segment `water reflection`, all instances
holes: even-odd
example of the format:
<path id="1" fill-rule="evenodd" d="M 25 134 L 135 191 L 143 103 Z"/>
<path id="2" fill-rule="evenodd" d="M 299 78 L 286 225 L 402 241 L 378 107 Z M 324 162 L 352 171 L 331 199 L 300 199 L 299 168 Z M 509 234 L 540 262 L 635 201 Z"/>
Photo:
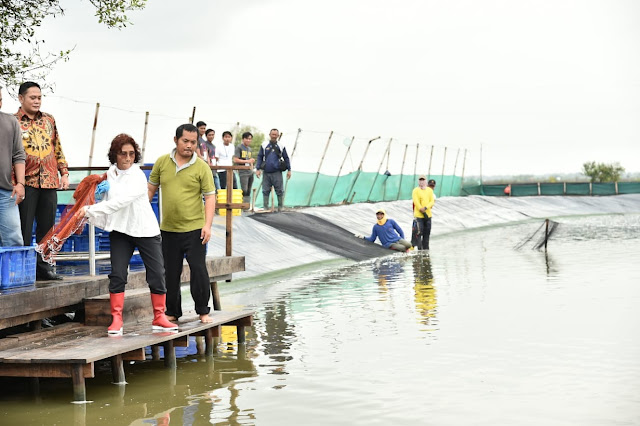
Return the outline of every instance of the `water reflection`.
<path id="1" fill-rule="evenodd" d="M 234 332 L 224 329 L 213 361 L 197 354 L 178 359 L 178 370 L 165 370 L 161 362 L 126 365 L 127 387 L 112 386 L 109 365 L 97 367 L 96 378 L 87 381 L 88 397 L 96 402 L 78 410 L 82 424 L 261 424 L 426 424 L 467 425 L 512 424 L 637 424 L 640 353 L 637 306 L 640 301 L 640 271 L 634 259 L 640 248 L 640 238 L 612 239 L 602 226 L 600 238 L 574 239 L 581 227 L 603 221 L 602 217 L 574 220 L 555 233 L 546 252 L 512 249 L 523 235 L 529 235 L 539 223 L 473 231 L 434 240 L 430 255 L 399 256 L 337 268 L 326 274 L 298 275 L 273 284 L 272 292 L 250 292 L 241 305 L 253 305 L 257 311 L 245 345 L 238 345 Z M 5 380 L 6 394 L 0 400 L 2 424 L 68 424 L 73 424 L 75 407 L 70 407 L 71 391 L 69 381 L 42 381 L 39 402 Z M 606 219 L 614 236 L 625 225 Z M 437 340 L 431 332 L 437 328 Z"/>
<path id="2" fill-rule="evenodd" d="M 437 311 L 437 298 L 434 278 L 431 266 L 431 260 L 429 256 L 421 254 L 417 256 L 412 256 L 412 262 L 414 282 L 415 305 L 422 324 L 429 325 L 432 320 L 435 319 Z"/>
<path id="3" fill-rule="evenodd" d="M 284 300 L 273 304 L 268 305 L 263 312 L 264 317 L 262 321 L 263 327 L 258 333 L 262 344 L 262 350 L 263 354 L 268 356 L 273 363 L 269 365 L 269 373 L 278 375 L 287 374 L 286 367 L 286 362 L 294 359 L 289 353 L 291 342 L 296 336 L 294 324 L 288 320 L 288 307 Z M 261 365 L 262 368 L 268 365 Z"/>

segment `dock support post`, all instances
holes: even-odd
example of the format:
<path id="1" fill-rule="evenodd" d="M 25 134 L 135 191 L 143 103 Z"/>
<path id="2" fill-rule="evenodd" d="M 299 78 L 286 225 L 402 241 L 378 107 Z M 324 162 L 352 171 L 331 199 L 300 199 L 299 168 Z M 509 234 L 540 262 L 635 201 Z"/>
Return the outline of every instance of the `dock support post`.
<path id="1" fill-rule="evenodd" d="M 160 350 L 158 345 L 153 345 L 151 348 L 152 360 L 160 360 Z"/>
<path id="2" fill-rule="evenodd" d="M 126 382 L 123 364 L 123 358 L 121 354 L 113 356 L 110 360 L 113 382 L 113 384 L 126 384 Z"/>
<path id="3" fill-rule="evenodd" d="M 86 401 L 86 391 L 84 375 L 83 368 L 82 364 L 72 364 L 71 368 L 73 387 L 74 401 L 79 402 Z"/>
<path id="4" fill-rule="evenodd" d="M 195 336 L 195 338 L 197 354 L 202 355 L 206 354 L 205 353 L 205 348 L 204 337 L 202 336 Z"/>
<path id="5" fill-rule="evenodd" d="M 165 367 L 175 369 L 177 366 L 174 346 L 173 342 L 174 341 L 170 340 L 163 343 L 164 353 L 164 361 Z"/>
<path id="6" fill-rule="evenodd" d="M 212 296 L 213 305 L 213 309 L 217 311 L 221 311 L 221 306 L 219 293 L 217 283 L 217 281 L 211 281 L 210 284 Z"/>
<path id="7" fill-rule="evenodd" d="M 205 353 L 206 357 L 213 356 L 214 351 L 213 336 L 213 331 L 210 327 L 209 329 L 205 330 L 205 334 L 204 338 L 205 342 Z"/>
<path id="8" fill-rule="evenodd" d="M 241 325 L 237 325 L 237 334 L 238 344 L 245 344 L 246 342 L 245 330 L 244 329 L 245 327 Z"/>

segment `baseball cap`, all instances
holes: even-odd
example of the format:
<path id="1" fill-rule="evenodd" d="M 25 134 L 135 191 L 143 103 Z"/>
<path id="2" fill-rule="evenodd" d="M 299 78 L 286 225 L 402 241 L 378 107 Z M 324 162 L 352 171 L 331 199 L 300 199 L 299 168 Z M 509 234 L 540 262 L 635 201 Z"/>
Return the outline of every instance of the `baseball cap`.
<path id="1" fill-rule="evenodd" d="M 426 180 L 426 176 L 424 175 L 420 175 L 418 179 L 421 180 Z"/>
<path id="2" fill-rule="evenodd" d="M 432 179 L 431 178 L 428 182 L 429 187 L 430 186 L 432 185 L 434 186 L 436 185 L 436 181 Z"/>

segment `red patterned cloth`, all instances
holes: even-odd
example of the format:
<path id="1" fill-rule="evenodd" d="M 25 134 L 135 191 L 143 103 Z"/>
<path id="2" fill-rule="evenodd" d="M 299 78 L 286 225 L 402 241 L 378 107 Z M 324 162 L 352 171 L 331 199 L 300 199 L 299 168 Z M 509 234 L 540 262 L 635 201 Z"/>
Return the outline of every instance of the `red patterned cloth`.
<path id="1" fill-rule="evenodd" d="M 75 191 L 72 197 L 76 200 L 75 204 L 67 206 L 63 212 L 59 224 L 52 228 L 38 244 L 35 249 L 41 256 L 44 261 L 52 265 L 55 264 L 55 257 L 61 250 L 63 244 L 72 234 L 76 233 L 80 234 L 87 221 L 87 217 L 79 217 L 78 212 L 85 206 L 91 205 L 95 203 L 95 191 L 98 184 L 106 179 L 106 174 L 100 175 L 89 175 L 82 180 Z"/>

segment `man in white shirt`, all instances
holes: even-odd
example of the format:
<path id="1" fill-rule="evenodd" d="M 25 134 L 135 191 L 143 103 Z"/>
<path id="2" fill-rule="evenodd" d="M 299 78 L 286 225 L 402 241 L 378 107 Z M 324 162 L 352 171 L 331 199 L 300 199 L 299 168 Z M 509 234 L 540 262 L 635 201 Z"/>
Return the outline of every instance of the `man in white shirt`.
<path id="1" fill-rule="evenodd" d="M 218 166 L 233 166 L 233 159 L 235 148 L 232 142 L 233 137 L 230 131 L 225 131 L 222 136 L 224 144 L 216 146 L 216 152 L 218 156 Z M 218 169 L 218 175 L 220 179 L 220 185 L 221 189 L 227 189 L 227 171 L 223 169 Z M 233 179 L 233 188 L 235 189 L 238 187 L 234 174 Z"/>

